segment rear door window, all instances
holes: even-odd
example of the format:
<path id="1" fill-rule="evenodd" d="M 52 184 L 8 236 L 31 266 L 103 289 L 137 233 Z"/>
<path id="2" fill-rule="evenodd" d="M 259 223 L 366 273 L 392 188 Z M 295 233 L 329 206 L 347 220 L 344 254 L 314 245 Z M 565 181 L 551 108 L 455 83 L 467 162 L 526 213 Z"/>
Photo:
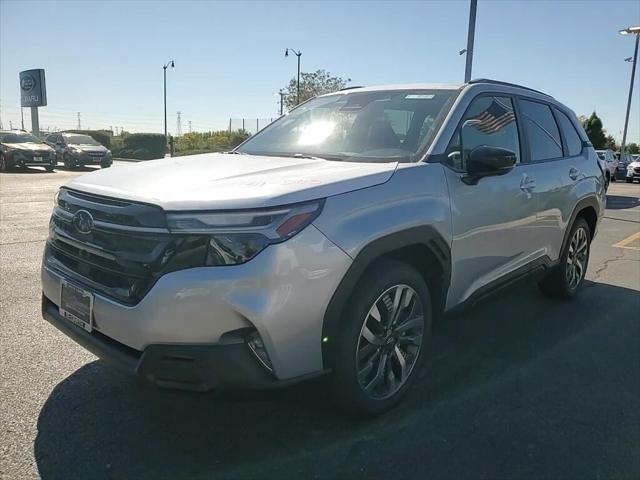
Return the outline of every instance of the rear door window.
<path id="1" fill-rule="evenodd" d="M 531 161 L 539 161 L 560 158 L 563 156 L 562 144 L 558 127 L 552 113 L 550 107 L 545 104 L 526 100 L 520 100 L 520 111 L 524 126 L 527 136 L 529 145 Z"/>
<path id="2" fill-rule="evenodd" d="M 574 156 L 579 155 L 582 151 L 582 140 L 577 132 L 573 123 L 565 113 L 557 109 L 554 109 L 559 124 L 565 139 L 567 146 L 567 152 L 565 152 L 565 156 Z"/>

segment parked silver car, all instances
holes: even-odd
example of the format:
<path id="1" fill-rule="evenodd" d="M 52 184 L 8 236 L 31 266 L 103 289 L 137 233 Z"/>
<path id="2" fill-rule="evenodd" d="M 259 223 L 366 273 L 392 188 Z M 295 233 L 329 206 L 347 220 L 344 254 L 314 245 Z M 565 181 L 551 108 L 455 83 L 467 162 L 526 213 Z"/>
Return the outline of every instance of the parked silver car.
<path id="1" fill-rule="evenodd" d="M 597 155 L 602 162 L 606 170 L 605 173 L 605 178 L 607 183 L 616 181 L 618 175 L 619 161 L 617 157 L 614 152 L 610 149 L 603 150 L 596 150 Z"/>
<path id="2" fill-rule="evenodd" d="M 55 149 L 58 161 L 63 163 L 66 169 L 73 169 L 80 166 L 93 165 L 98 165 L 103 168 L 107 168 L 111 166 L 113 162 L 111 151 L 87 134 L 67 133 L 62 132 L 48 135 L 46 139 L 46 143 Z"/>
<path id="3" fill-rule="evenodd" d="M 597 156 L 573 112 L 548 95 L 524 87 L 490 80 L 480 80 L 461 85 L 405 85 L 351 89 L 311 99 L 281 118 L 231 152 L 163 159 L 93 173 L 75 178 L 58 192 L 42 267 L 43 317 L 95 354 L 158 385 L 199 390 L 221 387 L 274 387 L 329 373 L 334 396 L 350 409 L 368 413 L 382 412 L 399 401 L 416 377 L 427 353 L 431 326 L 443 313 L 473 302 L 504 285 L 531 274 L 540 275 L 541 290 L 556 297 L 573 297 L 584 281 L 591 243 L 604 210 L 605 178 Z"/>

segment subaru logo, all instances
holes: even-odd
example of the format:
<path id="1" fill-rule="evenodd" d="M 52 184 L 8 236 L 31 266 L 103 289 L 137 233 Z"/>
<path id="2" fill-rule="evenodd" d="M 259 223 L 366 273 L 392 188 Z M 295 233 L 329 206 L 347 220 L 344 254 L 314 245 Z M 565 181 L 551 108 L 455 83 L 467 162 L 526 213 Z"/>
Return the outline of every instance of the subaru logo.
<path id="1" fill-rule="evenodd" d="M 74 215 L 72 221 L 75 228 L 79 233 L 83 234 L 87 234 L 91 233 L 94 225 L 94 221 L 92 215 L 88 211 L 84 210 L 78 210 Z"/>
<path id="2" fill-rule="evenodd" d="M 35 80 L 31 75 L 27 74 L 26 74 L 22 76 L 21 81 L 21 88 L 26 92 L 28 92 L 32 90 L 35 86 Z"/>

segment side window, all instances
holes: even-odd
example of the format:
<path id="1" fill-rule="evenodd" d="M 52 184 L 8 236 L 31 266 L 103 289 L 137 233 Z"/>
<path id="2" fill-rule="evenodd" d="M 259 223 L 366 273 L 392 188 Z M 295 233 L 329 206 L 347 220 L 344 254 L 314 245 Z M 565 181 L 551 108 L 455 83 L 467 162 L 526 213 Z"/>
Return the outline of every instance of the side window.
<path id="1" fill-rule="evenodd" d="M 446 151 L 447 163 L 455 169 L 461 171 L 466 171 L 467 162 L 471 151 L 480 146 L 486 146 L 503 148 L 515 152 L 518 163 L 520 160 L 520 147 L 518 131 L 512 101 L 509 97 L 483 96 L 473 100 L 463 118 Z"/>
<path id="2" fill-rule="evenodd" d="M 569 117 L 563 112 L 557 109 L 554 109 L 561 129 L 567 144 L 568 152 L 565 152 L 565 156 L 574 156 L 579 155 L 582 151 L 582 141 Z"/>
<path id="3" fill-rule="evenodd" d="M 544 104 L 533 101 L 521 100 L 521 114 L 525 130 L 527 134 L 532 161 L 538 161 L 563 157 L 562 145 L 558 128 L 552 113 L 550 107 Z"/>

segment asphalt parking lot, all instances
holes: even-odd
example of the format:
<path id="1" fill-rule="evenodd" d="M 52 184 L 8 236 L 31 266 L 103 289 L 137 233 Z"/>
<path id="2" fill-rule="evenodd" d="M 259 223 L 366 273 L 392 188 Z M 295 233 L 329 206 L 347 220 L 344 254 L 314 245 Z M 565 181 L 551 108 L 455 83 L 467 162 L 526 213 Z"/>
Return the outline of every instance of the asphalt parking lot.
<path id="1" fill-rule="evenodd" d="M 55 189 L 80 172 L 33 170 L 0 175 L 0 379 L 0 474 L 1 478 L 87 479 L 267 478 L 332 479 L 581 479 L 640 478 L 640 184 L 615 183 L 610 186 L 607 211 L 592 249 L 586 287 L 573 302 L 552 301 L 542 296 L 533 283 L 522 283 L 465 312 L 448 317 L 435 328 L 430 363 L 402 405 L 384 416 L 366 421 L 344 417 L 329 405 L 322 380 L 271 393 L 197 394 L 151 389 L 113 371 L 40 318 L 39 266 Z"/>

